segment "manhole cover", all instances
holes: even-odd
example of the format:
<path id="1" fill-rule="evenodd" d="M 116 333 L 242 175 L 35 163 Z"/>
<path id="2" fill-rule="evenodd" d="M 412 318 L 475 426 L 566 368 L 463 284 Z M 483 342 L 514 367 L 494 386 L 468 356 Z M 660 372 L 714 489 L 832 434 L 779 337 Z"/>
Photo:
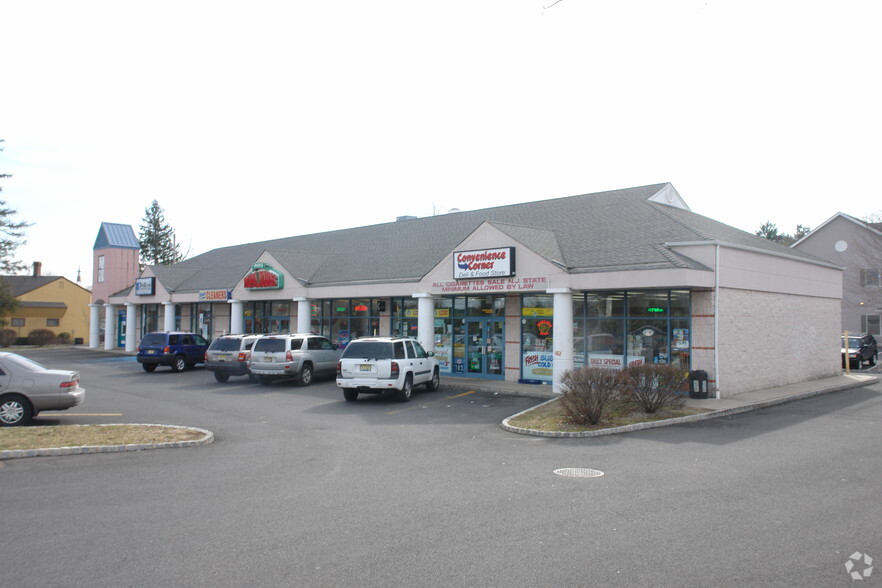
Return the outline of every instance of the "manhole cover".
<path id="1" fill-rule="evenodd" d="M 604 475 L 604 472 L 598 470 L 585 468 L 562 468 L 554 470 L 554 474 L 567 477 L 588 478 L 599 477 Z"/>

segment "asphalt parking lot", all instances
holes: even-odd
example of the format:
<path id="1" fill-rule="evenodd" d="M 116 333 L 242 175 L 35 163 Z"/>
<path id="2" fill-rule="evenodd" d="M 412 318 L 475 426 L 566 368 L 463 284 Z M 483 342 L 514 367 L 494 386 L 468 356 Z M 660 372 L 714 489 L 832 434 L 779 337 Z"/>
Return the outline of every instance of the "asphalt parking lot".
<path id="1" fill-rule="evenodd" d="M 243 586 L 534 586 L 541 585 L 658 586 L 851 585 L 845 565 L 856 552 L 882 558 L 882 505 L 877 498 L 882 479 L 882 453 L 876 450 L 882 418 L 882 385 L 877 384 L 712 421 L 601 438 L 549 439 L 510 434 L 498 426 L 502 419 L 539 402 L 531 398 L 481 393 L 420 392 L 407 404 L 371 397 L 348 404 L 330 380 L 305 388 L 282 384 L 263 386 L 242 380 L 219 385 L 206 370 L 145 372 L 131 359 L 86 351 L 28 353 L 48 365 L 80 370 L 88 399 L 75 410 L 38 416 L 38 424 L 126 422 L 177 424 L 212 429 L 218 440 L 198 448 L 10 460 L 0 463 L 0 501 L 5 509 L 0 549 L 11 564 L 4 571 L 4 586 Z M 599 472 L 600 476 L 568 477 L 554 473 L 560 469 Z"/>

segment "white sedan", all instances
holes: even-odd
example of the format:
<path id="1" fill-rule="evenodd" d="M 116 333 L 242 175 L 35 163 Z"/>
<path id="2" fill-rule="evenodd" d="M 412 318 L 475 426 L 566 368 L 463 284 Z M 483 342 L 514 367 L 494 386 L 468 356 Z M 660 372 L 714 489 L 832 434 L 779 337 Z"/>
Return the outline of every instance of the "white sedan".
<path id="1" fill-rule="evenodd" d="M 49 369 L 36 362 L 17 354 L 8 352 L 0 352 L 0 426 L 6 427 L 24 425 L 40 412 L 46 410 L 64 410 L 78 405 L 84 400 L 85 390 L 79 386 L 79 373 L 75 371 Z"/>

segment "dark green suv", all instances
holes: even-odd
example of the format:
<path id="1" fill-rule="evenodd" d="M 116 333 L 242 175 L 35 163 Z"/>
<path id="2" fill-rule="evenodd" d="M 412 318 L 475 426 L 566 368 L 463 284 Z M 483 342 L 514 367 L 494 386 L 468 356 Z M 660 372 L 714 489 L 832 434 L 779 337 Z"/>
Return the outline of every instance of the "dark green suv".
<path id="1" fill-rule="evenodd" d="M 209 343 L 205 338 L 198 334 L 187 332 L 153 332 L 145 335 L 138 346 L 137 360 L 146 372 L 153 372 L 158 365 L 170 366 L 174 372 L 179 372 L 205 361 L 205 355 Z"/>

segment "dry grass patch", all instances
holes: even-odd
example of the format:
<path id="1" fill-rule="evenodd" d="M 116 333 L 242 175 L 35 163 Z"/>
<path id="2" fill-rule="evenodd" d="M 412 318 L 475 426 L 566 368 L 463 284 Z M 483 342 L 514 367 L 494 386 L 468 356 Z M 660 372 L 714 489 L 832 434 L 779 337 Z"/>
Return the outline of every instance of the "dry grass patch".
<path id="1" fill-rule="evenodd" d="M 543 431 L 566 432 L 578 432 L 599 430 L 644 422 L 651 422 L 710 412 L 710 409 L 697 408 L 685 406 L 681 408 L 661 410 L 654 414 L 635 411 L 632 405 L 618 403 L 605 410 L 599 423 L 591 426 L 576 424 L 569 421 L 565 410 L 557 398 L 509 420 L 507 424 L 521 428 Z"/>
<path id="2" fill-rule="evenodd" d="M 62 425 L 60 426 L 34 426 L 0 429 L 0 450 L 22 450 L 65 447 L 141 444 L 166 443 L 193 441 L 203 438 L 204 433 L 197 430 L 156 425 Z"/>

